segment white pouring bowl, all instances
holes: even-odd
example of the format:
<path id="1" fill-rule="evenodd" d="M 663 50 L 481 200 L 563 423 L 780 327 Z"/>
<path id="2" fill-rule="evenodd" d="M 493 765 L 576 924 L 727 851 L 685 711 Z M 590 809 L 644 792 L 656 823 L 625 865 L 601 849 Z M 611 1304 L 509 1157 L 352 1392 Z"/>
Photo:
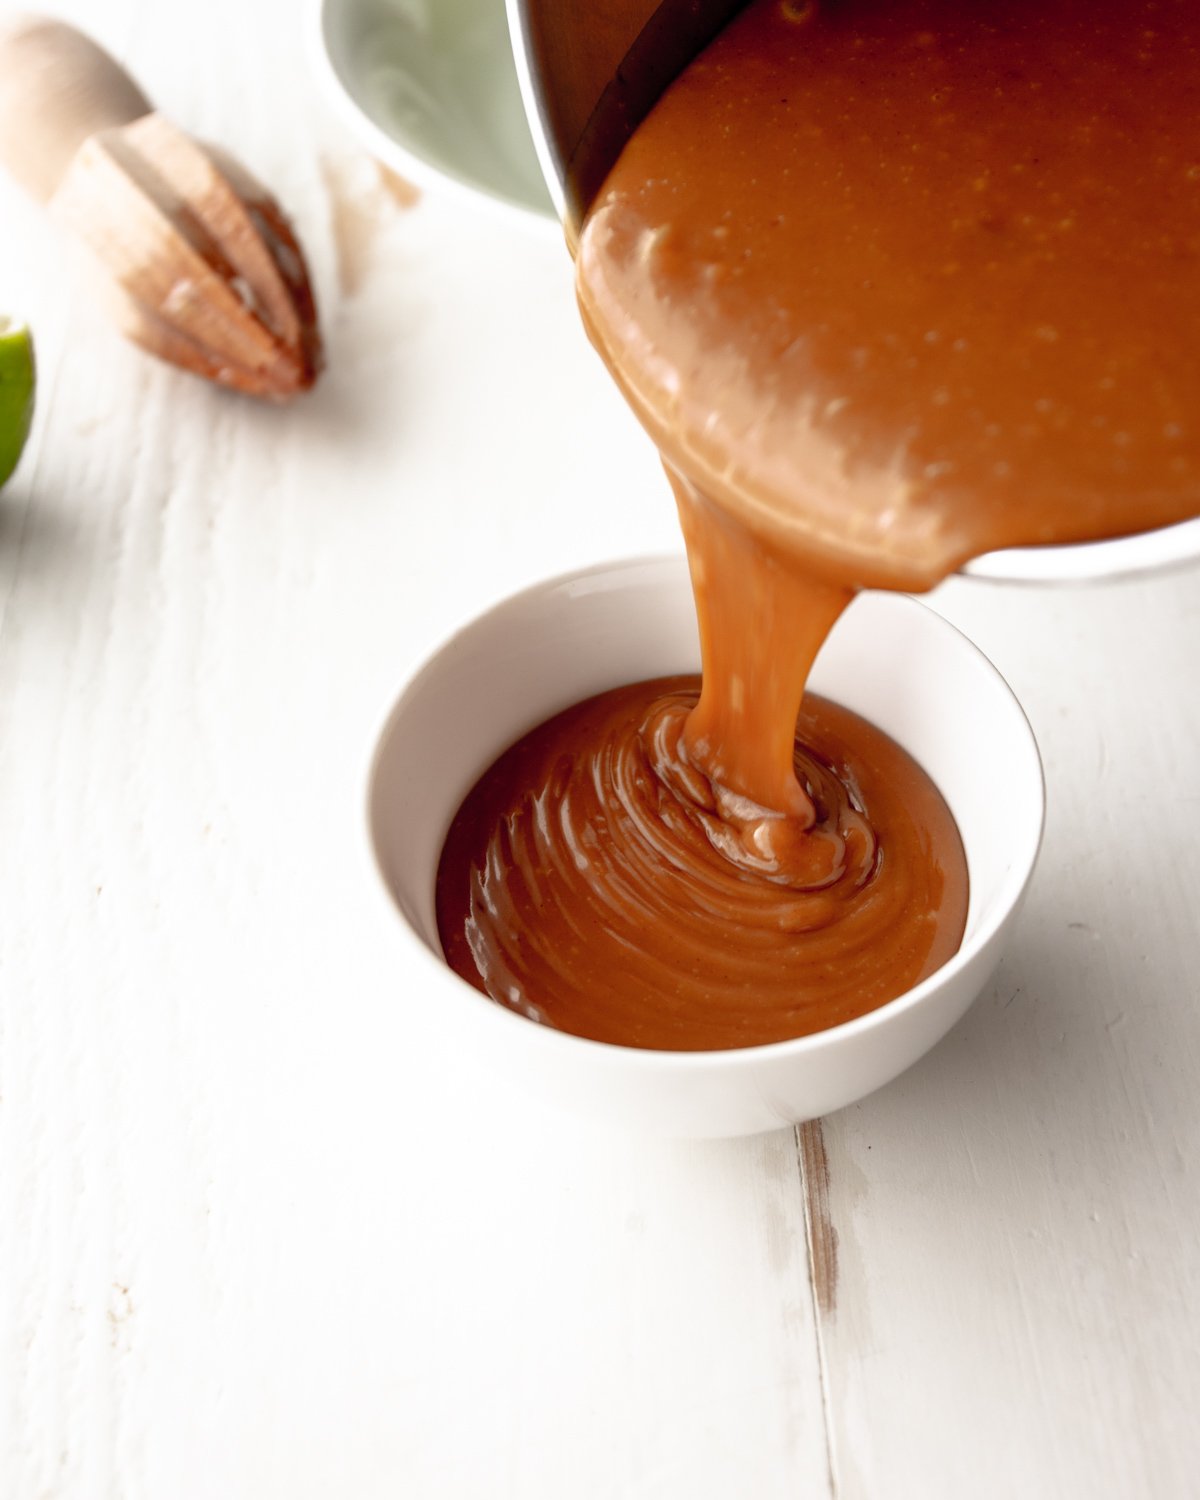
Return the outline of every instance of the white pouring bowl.
<path id="1" fill-rule="evenodd" d="M 699 668 L 697 630 L 686 564 L 681 557 L 608 563 L 538 584 L 476 618 L 436 652 L 404 688 L 379 737 L 369 780 L 368 823 L 376 865 L 402 934 L 415 991 L 409 999 L 451 1047 L 502 1073 L 520 1090 L 595 1119 L 667 1136 L 726 1137 L 757 1133 L 814 1118 L 854 1102 L 888 1082 L 926 1053 L 963 1014 L 991 976 L 1024 894 L 1040 847 L 1045 789 L 1038 749 L 1024 713 L 1004 680 L 972 644 L 932 610 L 903 595 L 860 595 L 836 627 L 814 668 L 810 687 L 867 717 L 903 745 L 935 780 L 959 823 L 972 885 L 963 947 L 944 967 L 905 995 L 854 1021 L 803 1038 L 744 1049 L 688 1053 L 641 1050 L 594 1042 L 539 1025 L 491 1001 L 453 974 L 442 961 L 434 908 L 435 875 L 447 827 L 467 791 L 498 754 L 531 727 L 572 703 L 616 685 Z"/>
<path id="2" fill-rule="evenodd" d="M 551 200 L 562 195 L 550 167 L 526 56 L 515 62 L 504 0 L 437 0 L 436 5 L 404 0 L 310 0 L 309 40 L 314 70 L 331 101 L 368 150 L 418 186 L 471 203 L 490 216 L 561 241 L 563 235 Z M 1016 547 L 981 555 L 962 566 L 965 576 L 1002 583 L 1067 584 L 1122 579 L 1196 563 L 1200 558 L 1200 520 L 1190 520 L 1144 533 L 1089 543 Z M 510 0 L 510 9 L 519 17 L 521 0 Z"/>

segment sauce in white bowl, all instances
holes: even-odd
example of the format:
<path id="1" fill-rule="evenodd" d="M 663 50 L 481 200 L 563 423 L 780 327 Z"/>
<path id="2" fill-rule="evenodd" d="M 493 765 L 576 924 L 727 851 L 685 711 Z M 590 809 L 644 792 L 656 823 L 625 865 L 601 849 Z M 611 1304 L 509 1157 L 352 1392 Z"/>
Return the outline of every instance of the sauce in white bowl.
<path id="1" fill-rule="evenodd" d="M 914 756 L 940 789 L 957 823 L 967 855 L 971 895 L 962 947 L 941 969 L 906 994 L 855 1021 L 789 1041 L 729 1050 L 679 1053 L 613 1046 L 560 1032 L 502 1008 L 455 976 L 441 959 L 434 900 L 437 867 L 451 819 L 481 771 L 526 730 L 568 705 L 615 685 L 699 668 L 692 589 L 681 557 L 609 563 L 534 586 L 474 620 L 437 651 L 406 686 L 379 738 L 370 779 L 367 816 L 376 863 L 413 971 L 423 976 L 402 1005 L 413 1005 L 454 1054 L 500 1072 L 521 1090 L 593 1119 L 668 1136 L 717 1137 L 750 1134 L 816 1117 L 852 1103 L 894 1078 L 936 1044 L 986 985 L 1019 908 L 1040 846 L 1045 797 L 1038 751 L 1023 712 L 1002 678 L 973 645 L 934 612 L 907 597 L 864 593 L 836 625 L 812 673 L 811 688 L 869 718 Z"/>

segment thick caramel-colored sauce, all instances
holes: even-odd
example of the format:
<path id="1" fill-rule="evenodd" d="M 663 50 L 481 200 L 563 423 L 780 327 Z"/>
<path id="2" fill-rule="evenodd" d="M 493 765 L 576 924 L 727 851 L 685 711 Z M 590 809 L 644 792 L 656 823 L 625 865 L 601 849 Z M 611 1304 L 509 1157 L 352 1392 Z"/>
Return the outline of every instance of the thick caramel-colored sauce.
<path id="1" fill-rule="evenodd" d="M 679 743 L 684 722 L 697 699 L 698 679 L 677 677 L 620 688 L 578 705 L 533 730 L 497 761 L 471 792 L 452 827 L 442 859 L 437 895 L 439 928 L 449 964 L 486 994 L 535 1020 L 584 1036 L 633 1046 L 682 1050 L 739 1047 L 797 1036 L 846 1020 L 893 997 L 941 965 L 957 949 L 965 917 L 965 883 L 942 875 L 962 863 L 962 849 L 952 816 L 927 776 L 891 739 L 845 709 L 810 695 L 799 716 L 795 770 L 815 804 L 815 819 L 785 876 L 770 850 L 747 848 L 703 776 L 690 767 Z"/>
<path id="2" fill-rule="evenodd" d="M 822 639 L 859 587 L 929 587 L 972 556 L 1000 547 L 1103 538 L 1200 514 L 1200 10 L 1184 0 L 756 0 L 667 92 L 624 151 L 582 229 L 578 260 L 579 301 L 591 338 L 665 458 L 686 538 L 702 635 L 703 690 L 696 705 L 678 684 L 657 699 L 636 688 L 576 708 L 535 732 L 490 771 L 454 822 L 439 875 L 439 922 L 450 963 L 500 1002 L 567 1030 L 635 1045 L 692 1048 L 746 1045 L 832 1025 L 895 997 L 953 953 L 963 933 L 968 872 L 951 818 L 923 772 L 867 724 L 801 695 Z"/>
<path id="3" fill-rule="evenodd" d="M 716 502 L 804 556 L 806 565 L 853 586 L 927 587 L 975 555 L 998 547 L 1102 538 L 1176 522 L 1200 511 L 1200 6 L 1182 0 L 758 0 L 675 83 L 628 144 L 586 222 L 578 258 L 580 301 L 590 332 L 632 405 L 670 461 Z"/>

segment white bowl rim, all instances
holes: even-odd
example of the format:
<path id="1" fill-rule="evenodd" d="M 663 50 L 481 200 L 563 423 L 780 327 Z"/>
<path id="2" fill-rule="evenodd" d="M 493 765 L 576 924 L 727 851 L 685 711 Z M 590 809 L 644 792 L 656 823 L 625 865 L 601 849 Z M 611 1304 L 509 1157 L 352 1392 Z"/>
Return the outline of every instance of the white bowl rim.
<path id="1" fill-rule="evenodd" d="M 346 4 L 348 0 L 310 0 L 305 31 L 311 70 L 316 74 L 324 94 L 344 122 L 371 154 L 423 191 L 444 196 L 505 221 L 523 226 L 527 231 L 544 238 L 550 232 L 561 239 L 563 230 L 548 200 L 546 211 L 537 211 L 483 185 L 462 180 L 409 149 L 375 121 L 358 99 L 352 85 L 337 67 L 328 37 L 329 13 Z"/>
<path id="2" fill-rule="evenodd" d="M 1017 715 L 1017 729 L 1032 760 L 1038 798 L 1035 820 L 1018 844 L 987 918 L 946 963 L 902 995 L 852 1020 L 796 1038 L 744 1047 L 689 1051 L 632 1047 L 581 1036 L 536 1022 L 500 1004 L 464 981 L 418 934 L 393 899 L 374 835 L 372 811 L 383 749 L 412 695 L 446 652 L 470 634 L 522 608 L 529 597 L 548 593 L 608 573 L 656 569 L 675 572 L 687 563 L 683 553 L 669 552 L 618 557 L 556 574 L 523 587 L 470 618 L 440 642 L 407 677 L 373 741 L 366 783 L 366 833 L 373 869 L 392 917 L 438 973 L 466 998 L 478 1002 L 487 1023 L 520 1027 L 529 1045 L 546 1047 L 563 1055 L 584 1049 L 592 1060 L 604 1065 L 679 1072 L 702 1072 L 819 1053 L 887 1023 L 892 1018 L 920 1005 L 934 991 L 949 983 L 987 946 L 1022 900 L 1035 867 L 1044 832 L 1046 804 L 1044 767 L 1028 716 L 1004 677 L 980 648 L 948 620 L 913 596 L 898 592 L 868 591 L 899 606 L 929 613 L 954 637 L 956 649 L 984 665 Z"/>

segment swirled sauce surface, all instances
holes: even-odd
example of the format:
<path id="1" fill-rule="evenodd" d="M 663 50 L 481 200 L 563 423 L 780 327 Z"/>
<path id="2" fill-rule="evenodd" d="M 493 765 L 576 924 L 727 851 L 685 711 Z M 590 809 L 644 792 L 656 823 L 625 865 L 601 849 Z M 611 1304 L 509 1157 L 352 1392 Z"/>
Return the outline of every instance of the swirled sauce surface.
<path id="1" fill-rule="evenodd" d="M 624 687 L 579 704 L 535 729 L 500 758 L 474 788 L 454 822 L 442 859 L 437 893 L 439 929 L 450 965 L 490 997 L 535 1020 L 590 1038 L 640 1047 L 682 1050 L 739 1047 L 802 1035 L 853 1017 L 899 994 L 943 963 L 958 947 L 966 911 L 961 847 L 952 817 L 930 780 L 894 742 L 846 709 L 810 695 L 800 711 L 794 766 L 815 811 L 803 838 L 780 850 L 754 832 L 780 824 L 739 799 L 722 799 L 686 757 L 682 729 L 698 698 L 699 679 L 675 677 Z"/>

